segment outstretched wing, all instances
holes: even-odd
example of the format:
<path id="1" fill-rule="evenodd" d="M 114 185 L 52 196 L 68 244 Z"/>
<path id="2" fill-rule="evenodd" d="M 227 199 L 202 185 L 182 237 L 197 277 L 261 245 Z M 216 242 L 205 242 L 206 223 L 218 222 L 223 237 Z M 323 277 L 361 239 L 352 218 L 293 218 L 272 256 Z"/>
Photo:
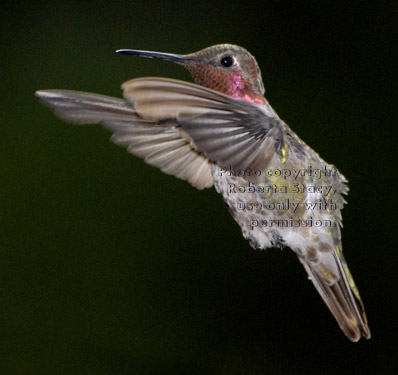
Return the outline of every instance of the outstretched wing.
<path id="1" fill-rule="evenodd" d="M 282 122 L 273 111 L 270 106 L 263 106 L 230 97 L 204 87 L 193 84 L 175 80 L 154 78 L 142 78 L 128 81 L 122 85 L 126 99 L 132 103 L 140 117 L 156 121 L 176 121 L 194 142 L 196 148 L 207 157 L 219 165 L 239 169 L 245 169 L 249 167 L 255 169 L 265 169 L 276 152 L 276 144 L 280 144 L 282 137 Z"/>
<path id="2" fill-rule="evenodd" d="M 130 153 L 143 158 L 148 164 L 158 167 L 164 172 L 185 180 L 199 189 L 212 186 L 213 182 L 211 167 L 212 162 L 236 169 L 265 169 L 276 152 L 276 145 L 281 143 L 282 135 L 282 123 L 270 107 L 255 104 L 236 99 L 197 85 L 175 80 L 155 78 L 143 78 L 129 81 L 123 84 L 125 100 L 100 95 L 64 90 L 42 90 L 35 93 L 43 103 L 54 109 L 56 114 L 63 119 L 77 124 L 97 123 L 112 131 L 112 141 L 126 147 Z"/>
<path id="3" fill-rule="evenodd" d="M 44 104 L 55 110 L 55 114 L 66 121 L 78 124 L 100 124 L 114 133 L 110 140 L 127 148 L 129 152 L 144 159 L 146 163 L 157 167 L 166 173 L 187 181 L 199 189 L 211 187 L 213 183 L 211 163 L 205 156 L 192 147 L 190 140 L 180 135 L 179 129 L 175 123 L 160 123 L 156 121 L 147 120 L 138 116 L 132 105 L 124 100 L 95 94 L 65 90 L 40 90 L 35 93 Z"/>

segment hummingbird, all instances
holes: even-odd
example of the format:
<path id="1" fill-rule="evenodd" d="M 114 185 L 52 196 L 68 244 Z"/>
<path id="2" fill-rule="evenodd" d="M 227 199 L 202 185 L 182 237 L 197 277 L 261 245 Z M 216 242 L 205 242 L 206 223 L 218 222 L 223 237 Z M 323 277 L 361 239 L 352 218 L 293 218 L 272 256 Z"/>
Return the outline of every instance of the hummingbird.
<path id="1" fill-rule="evenodd" d="M 141 158 L 148 164 L 159 168 L 165 173 L 186 181 L 199 190 L 214 186 L 226 203 L 234 219 L 240 225 L 243 235 L 254 249 L 279 248 L 288 247 L 295 252 L 312 282 L 344 333 L 351 341 L 356 342 L 363 336 L 369 340 L 371 336 L 361 298 L 343 255 L 341 234 L 342 220 L 341 211 L 345 202 L 343 195 L 348 194 L 347 179 L 332 165 L 328 164 L 283 122 L 267 101 L 260 69 L 255 58 L 244 48 L 230 44 L 220 44 L 189 54 L 176 54 L 127 49 L 117 50 L 118 53 L 173 62 L 181 65 L 189 71 L 195 83 L 163 78 L 136 78 L 122 84 L 124 99 L 84 92 L 64 90 L 40 90 L 34 94 L 63 120 L 78 124 L 99 124 L 112 132 L 111 141 L 127 148 L 128 152 Z"/>

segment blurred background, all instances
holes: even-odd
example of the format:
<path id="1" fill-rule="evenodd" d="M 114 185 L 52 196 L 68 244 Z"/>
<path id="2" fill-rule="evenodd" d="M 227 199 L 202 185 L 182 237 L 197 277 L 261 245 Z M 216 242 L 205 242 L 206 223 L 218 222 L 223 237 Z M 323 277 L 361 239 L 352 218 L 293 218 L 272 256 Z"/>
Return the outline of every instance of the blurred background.
<path id="1" fill-rule="evenodd" d="M 397 254 L 392 241 L 395 236 L 396 169 L 392 153 L 396 143 L 392 136 L 396 93 L 393 76 L 397 5 L 388 1 L 337 2 L 333 1 L 303 2 L 280 1 L 244 2 L 146 2 L 69 1 L 61 2 L 14 2 L 3 5 L 1 29 L 0 210 L 0 374 L 16 374 L 352 374 L 397 373 Z M 229 42 L 246 47 L 257 59 L 261 68 L 269 102 L 298 135 L 349 179 L 350 192 L 344 214 L 343 246 L 346 258 L 364 300 L 373 337 L 353 344 L 343 335 L 291 250 L 253 251 L 215 190 L 198 191 L 185 182 L 161 173 L 108 141 L 110 135 L 98 126 L 72 126 L 59 120 L 32 95 L 37 89 L 58 88 L 87 91 L 121 97 L 120 83 L 137 76 L 160 76 L 190 81 L 190 75 L 180 66 L 160 61 L 116 55 L 115 49 L 133 48 L 186 54 L 214 44 Z"/>

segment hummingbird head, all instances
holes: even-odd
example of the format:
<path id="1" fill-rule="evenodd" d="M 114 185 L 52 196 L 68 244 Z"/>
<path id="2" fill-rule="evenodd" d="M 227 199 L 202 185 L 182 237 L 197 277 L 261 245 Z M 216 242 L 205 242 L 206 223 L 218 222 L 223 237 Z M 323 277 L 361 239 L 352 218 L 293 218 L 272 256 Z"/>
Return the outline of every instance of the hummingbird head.
<path id="1" fill-rule="evenodd" d="M 236 45 L 226 44 L 221 44 L 206 48 L 197 52 L 185 55 L 180 55 L 147 51 L 133 50 L 119 50 L 116 52 L 150 58 L 157 58 L 177 63 L 185 67 L 191 74 L 196 84 L 201 85 L 233 97 L 261 104 L 265 104 L 264 93 L 264 87 L 262 82 L 261 73 L 255 58 L 245 49 Z"/>

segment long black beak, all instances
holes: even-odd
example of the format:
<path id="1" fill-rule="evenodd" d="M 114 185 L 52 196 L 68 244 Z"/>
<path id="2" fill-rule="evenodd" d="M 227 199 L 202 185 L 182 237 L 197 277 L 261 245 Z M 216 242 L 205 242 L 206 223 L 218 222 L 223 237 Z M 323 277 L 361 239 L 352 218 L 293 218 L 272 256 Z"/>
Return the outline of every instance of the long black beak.
<path id="1" fill-rule="evenodd" d="M 176 63 L 184 64 L 195 61 L 190 57 L 185 56 L 187 55 L 181 55 L 166 53 L 157 52 L 149 51 L 135 50 L 125 49 L 121 49 L 116 51 L 116 53 L 120 53 L 129 55 L 133 55 L 141 57 L 152 58 L 163 59 L 161 60 L 170 61 Z"/>

